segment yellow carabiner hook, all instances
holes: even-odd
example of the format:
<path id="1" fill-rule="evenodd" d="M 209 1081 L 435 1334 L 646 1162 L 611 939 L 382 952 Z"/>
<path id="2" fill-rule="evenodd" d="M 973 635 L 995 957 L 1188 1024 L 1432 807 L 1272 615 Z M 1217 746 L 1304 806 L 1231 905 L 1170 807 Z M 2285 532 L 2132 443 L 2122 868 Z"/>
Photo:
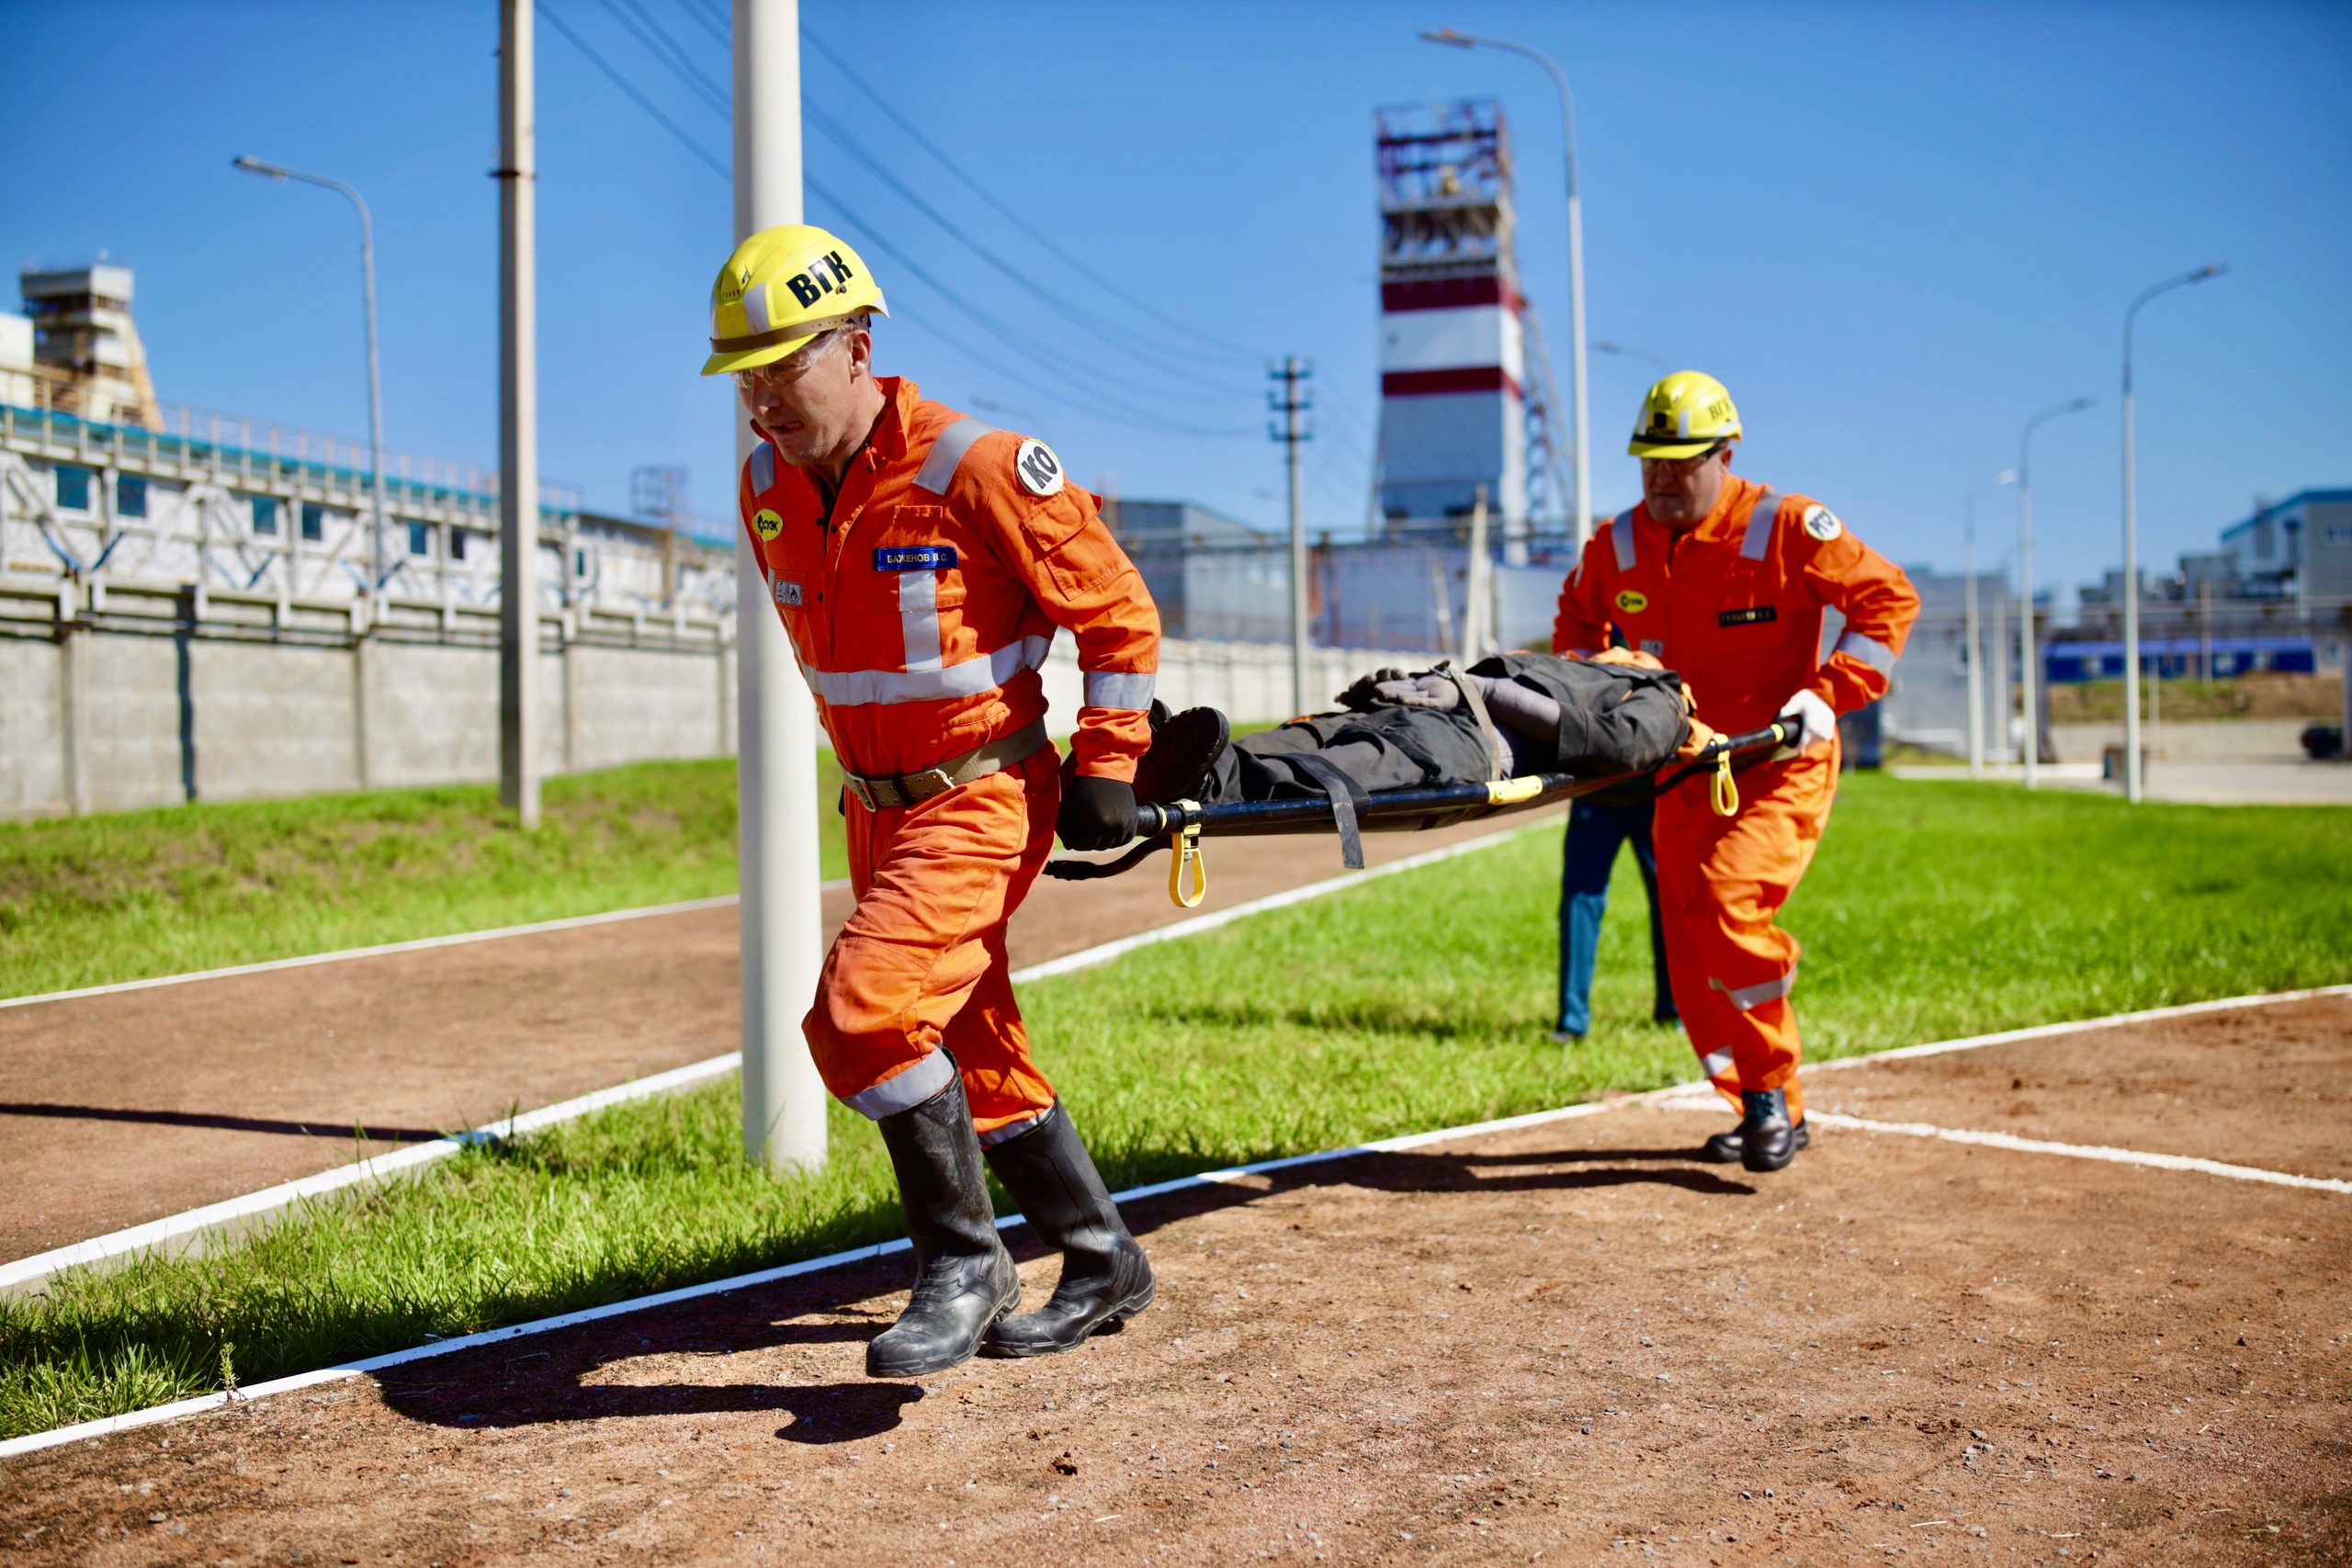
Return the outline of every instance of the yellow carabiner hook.
<path id="1" fill-rule="evenodd" d="M 1177 906 L 1186 908 L 1197 907 L 1204 898 L 1207 886 L 1205 863 L 1199 846 L 1200 828 L 1197 822 L 1179 829 L 1170 836 L 1171 862 L 1168 894 Z M 1197 802 L 1181 801 L 1176 804 L 1180 811 L 1189 814 L 1199 811 Z M 1193 891 L 1188 898 L 1184 894 L 1185 875 L 1188 867 L 1192 874 Z"/>
<path id="2" fill-rule="evenodd" d="M 1716 771 L 1710 781 L 1711 804 L 1716 815 L 1726 818 L 1735 817 L 1739 807 L 1739 797 L 1732 769 L 1731 754 L 1727 750 L 1718 756 Z"/>

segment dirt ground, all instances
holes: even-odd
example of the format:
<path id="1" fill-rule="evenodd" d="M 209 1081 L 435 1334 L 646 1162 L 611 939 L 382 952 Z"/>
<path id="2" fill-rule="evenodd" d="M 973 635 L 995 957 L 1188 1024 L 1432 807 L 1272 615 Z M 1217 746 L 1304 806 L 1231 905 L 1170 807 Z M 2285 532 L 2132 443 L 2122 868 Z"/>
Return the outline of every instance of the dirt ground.
<path id="1" fill-rule="evenodd" d="M 1602 1113 L 1404 1154 L 1335 1162 L 1137 1204 L 1131 1215 L 1161 1272 L 1159 1303 L 1122 1333 L 1051 1360 L 973 1363 L 922 1383 L 865 1381 L 862 1347 L 903 1301 L 903 1259 L 852 1268 L 502 1346 L 0 1464 L 0 1546 L 28 1563 L 826 1563 L 1632 1562 L 2307 1563 L 2352 1562 L 2352 1199 L 2155 1169 L 1826 1128 L 1790 1170 L 1763 1178 L 1688 1157 L 1713 1120 L 1684 1111 L 1623 1103 Z M 1949 1126 L 1997 1126 L 2316 1171 L 2343 1129 L 2352 1003 L 2336 999 L 1817 1075 L 1816 1100 Z M 1028 1258 L 1023 1280 L 1042 1292 L 1052 1265 Z"/>
<path id="2" fill-rule="evenodd" d="M 378 1152 L 736 1050 L 740 1035 L 738 918 L 732 907 L 0 1010 L 0 1259 L 15 1259 L 342 1165 L 360 1152 L 352 1129 L 363 1126 Z M 1043 880 L 1013 923 L 1009 949 L 1016 968 L 1341 873 L 1335 840 L 1304 837 L 1212 843 L 1210 894 L 1198 911 L 1179 910 L 1166 898 L 1164 857 L 1114 881 L 1071 884 Z M 1511 825 L 1487 821 L 1430 833 L 1367 835 L 1366 862 L 1378 865 Z M 850 913 L 846 890 L 826 895 L 829 936 Z"/>

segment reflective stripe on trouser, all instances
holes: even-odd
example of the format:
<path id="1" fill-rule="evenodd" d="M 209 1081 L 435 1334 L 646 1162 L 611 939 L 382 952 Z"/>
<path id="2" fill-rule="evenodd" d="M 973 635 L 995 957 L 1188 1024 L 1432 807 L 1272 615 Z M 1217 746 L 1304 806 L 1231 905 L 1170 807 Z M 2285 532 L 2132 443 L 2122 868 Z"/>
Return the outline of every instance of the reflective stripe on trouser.
<path id="1" fill-rule="evenodd" d="M 871 812 L 854 799 L 847 804 L 847 839 L 857 906 L 827 956 L 804 1032 L 829 1092 L 876 1119 L 919 1103 L 945 1087 L 952 1055 L 982 1139 L 1020 1131 L 1054 1104 L 1054 1090 L 1033 1062 L 1012 985 L 1006 928 L 1050 852 L 1059 792 L 1057 752 L 1047 746 L 1020 764 L 956 787 L 913 807 Z"/>
<path id="2" fill-rule="evenodd" d="M 1685 1029 L 1711 1082 L 1736 1103 L 1739 1090 L 1785 1089 L 1792 1117 L 1803 1113 L 1800 1034 L 1790 996 L 1802 950 L 1794 938 L 1776 925 L 1777 913 L 1808 866 L 1834 798 L 1838 760 L 1835 745 L 1825 750 L 1740 772 L 1740 810 L 1730 819 L 1713 815 L 1702 781 L 1688 781 L 1658 800 L 1652 827 L 1659 883 L 1666 900 L 1670 977 Z"/>

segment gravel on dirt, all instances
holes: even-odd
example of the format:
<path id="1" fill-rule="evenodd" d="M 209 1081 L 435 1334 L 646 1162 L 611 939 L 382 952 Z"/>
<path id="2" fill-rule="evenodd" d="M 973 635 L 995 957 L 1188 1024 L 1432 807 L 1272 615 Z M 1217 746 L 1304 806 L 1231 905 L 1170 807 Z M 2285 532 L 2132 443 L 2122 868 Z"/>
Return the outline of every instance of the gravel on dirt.
<path id="1" fill-rule="evenodd" d="M 2311 1563 L 2346 1561 L 2352 1475 L 2351 1205 L 2339 1197 L 2042 1156 L 1825 1129 L 1790 1170 L 1765 1178 L 1690 1159 L 1703 1117 L 1628 1106 L 1596 1116 L 1172 1194 L 1132 1213 L 1163 1280 L 1159 1303 L 1123 1332 L 1050 1360 L 973 1363 L 920 1383 L 865 1380 L 863 1345 L 903 1303 L 903 1262 L 865 1265 L 420 1363 L 386 1375 L 21 1458 L 0 1467 L 0 1541 L 26 1563 L 956 1562 L 1625 1562 Z M 2164 1039 L 2178 1043 L 2177 1082 L 2219 1101 L 2280 1043 L 2224 1015 L 2004 1048 L 2053 1130 L 2086 1125 L 2140 1091 L 2116 1087 Z M 1902 1082 L 1908 1115 L 1958 1127 L 1987 1102 L 1965 1053 L 1834 1076 Z M 2335 1101 L 2277 1095 L 2278 1148 L 2314 1146 L 2343 1122 Z M 2352 1007 L 2290 1017 L 2284 1036 L 2352 1038 Z M 2179 1153 L 2245 1158 L 2227 1133 L 2176 1129 Z M 1032 1298 L 1051 1285 L 1051 1260 L 1024 1259 Z"/>

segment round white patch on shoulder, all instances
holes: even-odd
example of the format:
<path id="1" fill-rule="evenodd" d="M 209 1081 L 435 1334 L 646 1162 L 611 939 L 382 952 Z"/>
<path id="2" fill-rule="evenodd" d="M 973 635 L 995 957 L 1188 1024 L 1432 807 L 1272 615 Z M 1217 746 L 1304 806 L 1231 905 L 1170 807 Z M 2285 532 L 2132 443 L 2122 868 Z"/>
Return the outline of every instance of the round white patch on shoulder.
<path id="1" fill-rule="evenodd" d="M 1057 458 L 1048 446 L 1035 438 L 1024 438 L 1017 451 L 1014 465 L 1016 476 L 1023 487 L 1037 497 L 1049 497 L 1061 491 L 1066 483 L 1066 474 Z"/>
<path id="2" fill-rule="evenodd" d="M 1843 532 L 1841 521 L 1825 506 L 1815 504 L 1809 507 L 1804 514 L 1802 525 L 1805 532 L 1816 540 L 1826 542 L 1836 539 Z"/>

